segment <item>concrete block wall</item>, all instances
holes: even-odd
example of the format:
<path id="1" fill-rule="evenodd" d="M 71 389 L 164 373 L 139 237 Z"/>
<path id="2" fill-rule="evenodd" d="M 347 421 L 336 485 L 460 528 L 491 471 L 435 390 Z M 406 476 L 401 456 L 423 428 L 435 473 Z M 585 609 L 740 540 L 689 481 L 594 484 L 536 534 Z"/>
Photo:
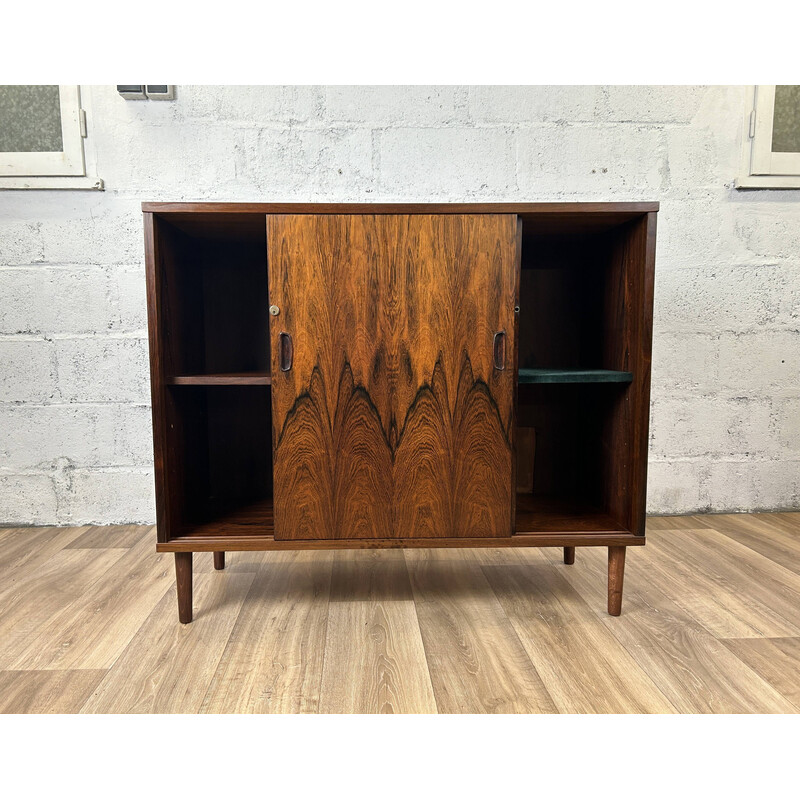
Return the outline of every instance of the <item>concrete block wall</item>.
<path id="1" fill-rule="evenodd" d="M 175 102 L 125 102 L 111 86 L 82 88 L 89 115 L 89 148 L 107 191 L 0 191 L 0 522 L 21 524 L 150 522 L 154 519 L 145 301 L 140 205 L 141 200 L 457 201 L 660 200 L 648 509 L 654 513 L 800 508 L 800 191 L 737 191 L 731 187 L 738 169 L 746 91 L 741 87 L 241 87 L 177 86 Z"/>

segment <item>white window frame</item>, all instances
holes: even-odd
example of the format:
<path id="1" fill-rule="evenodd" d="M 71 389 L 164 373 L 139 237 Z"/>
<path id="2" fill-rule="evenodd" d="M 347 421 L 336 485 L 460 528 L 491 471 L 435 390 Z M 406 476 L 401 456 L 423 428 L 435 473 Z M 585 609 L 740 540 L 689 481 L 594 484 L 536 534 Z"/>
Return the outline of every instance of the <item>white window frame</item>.
<path id="1" fill-rule="evenodd" d="M 59 85 L 59 94 L 63 149 L 57 152 L 0 152 L 0 189 L 64 188 L 69 189 L 103 189 L 103 182 L 97 178 L 87 176 L 84 149 L 84 139 L 87 133 L 85 112 L 81 107 L 80 87 L 76 85 Z"/>
<path id="2" fill-rule="evenodd" d="M 800 153 L 772 152 L 773 123 L 776 85 L 759 85 L 750 88 L 748 95 L 747 113 L 744 121 L 742 158 L 740 169 L 740 176 L 735 182 L 736 188 L 800 188 Z"/>

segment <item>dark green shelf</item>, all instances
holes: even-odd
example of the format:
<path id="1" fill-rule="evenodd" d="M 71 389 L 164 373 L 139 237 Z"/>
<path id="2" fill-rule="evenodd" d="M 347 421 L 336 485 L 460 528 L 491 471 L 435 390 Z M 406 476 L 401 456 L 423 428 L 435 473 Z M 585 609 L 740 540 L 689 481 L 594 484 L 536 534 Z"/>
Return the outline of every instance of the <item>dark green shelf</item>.
<path id="1" fill-rule="evenodd" d="M 609 370 L 587 369 L 563 369 L 539 368 L 537 369 L 519 369 L 519 384 L 554 383 L 630 383 L 633 379 L 633 374 L 628 372 Z"/>

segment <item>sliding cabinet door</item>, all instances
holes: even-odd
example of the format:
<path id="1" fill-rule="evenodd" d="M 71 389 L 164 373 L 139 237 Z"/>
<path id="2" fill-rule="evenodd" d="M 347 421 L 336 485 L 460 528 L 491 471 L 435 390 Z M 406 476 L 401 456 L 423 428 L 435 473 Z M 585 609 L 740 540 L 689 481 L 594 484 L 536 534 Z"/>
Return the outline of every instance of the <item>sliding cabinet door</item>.
<path id="1" fill-rule="evenodd" d="M 516 279 L 518 271 L 517 217 L 513 215 L 275 215 L 267 219 L 270 301 L 279 312 L 271 318 L 275 524 L 277 540 L 510 536 L 512 529 L 512 432 L 513 428 Z"/>

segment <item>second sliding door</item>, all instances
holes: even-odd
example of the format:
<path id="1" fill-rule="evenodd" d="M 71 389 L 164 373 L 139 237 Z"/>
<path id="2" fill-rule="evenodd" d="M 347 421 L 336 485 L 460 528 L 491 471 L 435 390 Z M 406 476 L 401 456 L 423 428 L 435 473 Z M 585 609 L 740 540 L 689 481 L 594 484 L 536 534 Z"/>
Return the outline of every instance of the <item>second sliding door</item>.
<path id="1" fill-rule="evenodd" d="M 267 218 L 270 302 L 279 312 L 270 317 L 274 467 L 275 538 L 286 540 L 509 536 L 512 532 L 512 442 L 515 384 L 515 313 L 518 260 L 518 224 L 516 215 L 272 215 Z"/>

